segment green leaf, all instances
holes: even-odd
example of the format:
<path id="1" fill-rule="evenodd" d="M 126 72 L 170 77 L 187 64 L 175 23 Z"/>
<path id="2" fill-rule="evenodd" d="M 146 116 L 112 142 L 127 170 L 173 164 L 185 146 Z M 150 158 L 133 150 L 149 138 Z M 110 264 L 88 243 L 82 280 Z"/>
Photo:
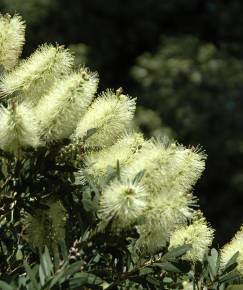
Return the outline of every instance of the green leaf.
<path id="1" fill-rule="evenodd" d="M 97 130 L 96 128 L 92 128 L 88 130 L 84 138 L 83 137 L 83 141 L 85 141 L 89 138 L 98 131 Z"/>
<path id="2" fill-rule="evenodd" d="M 179 258 L 183 256 L 183 255 L 187 253 L 187 251 L 191 249 L 191 245 L 187 244 L 186 245 L 178 246 L 180 247 L 173 248 L 163 256 L 163 260 L 167 260 Z"/>
<path id="3" fill-rule="evenodd" d="M 116 172 L 112 166 L 108 165 L 106 169 L 106 177 L 104 183 L 105 181 L 105 184 L 109 183 L 113 178 L 115 178 L 117 173 Z"/>
<path id="4" fill-rule="evenodd" d="M 53 273 L 53 264 L 51 260 L 50 254 L 48 249 L 45 245 L 45 249 L 44 252 L 40 257 L 39 275 L 41 284 L 43 286 L 50 278 Z"/>
<path id="5" fill-rule="evenodd" d="M 144 175 L 145 171 L 146 170 L 141 170 L 143 171 L 138 172 L 134 178 L 133 180 L 133 184 L 138 183 L 139 183 Z"/>
<path id="6" fill-rule="evenodd" d="M 139 276 L 141 276 L 153 273 L 154 272 L 153 269 L 149 268 L 146 267 L 146 268 L 141 269 L 139 272 Z"/>
<path id="7" fill-rule="evenodd" d="M 69 284 L 69 285 L 71 289 L 75 289 L 78 287 L 85 285 L 100 285 L 103 281 L 101 278 L 93 274 L 83 272 L 81 273 L 77 273 L 74 277 L 70 279 Z"/>
<path id="8" fill-rule="evenodd" d="M 64 260 L 64 261 L 68 261 L 68 253 L 65 241 L 63 240 L 61 240 L 59 244 L 60 244 L 61 254 Z"/>
<path id="9" fill-rule="evenodd" d="M 173 279 L 169 277 L 165 277 L 163 280 L 163 283 L 167 283 L 166 284 L 174 282 L 173 281 Z"/>
<path id="10" fill-rule="evenodd" d="M 118 159 L 117 161 L 116 172 L 118 180 L 120 181 L 121 179 L 120 168 L 120 164 Z"/>
<path id="11" fill-rule="evenodd" d="M 243 284 L 239 285 L 231 285 L 225 290 L 243 290 Z"/>
<path id="12" fill-rule="evenodd" d="M 211 255 L 209 256 L 208 257 L 209 271 L 212 282 L 213 281 L 219 269 L 219 257 L 218 253 L 216 249 L 212 249 L 211 251 Z"/>
<path id="13" fill-rule="evenodd" d="M 219 282 L 221 283 L 225 282 L 229 283 L 229 282 L 240 278 L 239 274 L 235 272 L 230 272 L 228 273 L 227 273 L 219 277 Z"/>
<path id="14" fill-rule="evenodd" d="M 187 261 L 172 262 L 166 261 L 168 262 L 159 263 L 155 263 L 151 266 L 156 267 L 156 266 L 164 270 L 165 271 L 169 272 L 182 273 L 186 273 L 190 271 L 191 267 L 190 263 L 186 262 Z"/>
<path id="15" fill-rule="evenodd" d="M 162 269 L 168 272 L 174 272 L 179 273 L 181 272 L 179 268 L 175 267 L 177 266 L 170 262 L 166 262 L 164 263 L 157 263 L 153 264 L 153 266 L 157 266 Z"/>
<path id="16" fill-rule="evenodd" d="M 56 283 L 60 282 L 63 282 L 62 279 L 63 278 L 65 274 L 64 270 L 65 270 L 68 264 L 66 263 L 68 262 L 64 262 L 64 265 L 63 263 L 61 270 L 60 268 L 58 274 L 56 274 L 52 280 L 49 286 L 50 290 Z"/>
<path id="17" fill-rule="evenodd" d="M 32 270 L 26 260 L 24 260 L 23 265 L 24 263 L 24 267 L 29 278 L 32 283 L 32 284 L 34 288 L 33 290 L 39 290 L 40 288 L 35 276 L 34 272 Z"/>
<path id="18" fill-rule="evenodd" d="M 3 290 L 15 290 L 17 289 L 12 286 L 3 281 L 0 281 L 0 289 Z"/>
<path id="19" fill-rule="evenodd" d="M 160 280 L 153 277 L 152 276 L 148 276 L 146 279 L 149 283 L 155 286 L 160 287 L 161 285 L 161 281 Z"/>
<path id="20" fill-rule="evenodd" d="M 68 266 L 64 271 L 64 274 L 67 278 L 67 276 L 69 277 L 78 272 L 83 264 L 83 262 L 82 261 L 78 261 Z"/>
<path id="21" fill-rule="evenodd" d="M 237 251 L 229 260 L 226 264 L 222 272 L 223 273 L 227 273 L 233 270 L 237 265 L 237 259 L 239 255 L 239 251 Z"/>
<path id="22" fill-rule="evenodd" d="M 16 253 L 16 259 L 17 261 L 22 260 L 23 260 L 23 254 L 21 250 L 22 249 L 18 249 Z"/>

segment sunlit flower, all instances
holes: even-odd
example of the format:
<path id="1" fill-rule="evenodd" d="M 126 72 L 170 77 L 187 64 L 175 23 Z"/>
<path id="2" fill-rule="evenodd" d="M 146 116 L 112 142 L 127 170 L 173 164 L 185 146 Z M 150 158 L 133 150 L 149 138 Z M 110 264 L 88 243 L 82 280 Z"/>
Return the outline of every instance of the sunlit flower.
<path id="1" fill-rule="evenodd" d="M 240 230 L 241 231 L 238 231 L 231 241 L 222 248 L 221 253 L 221 263 L 222 267 L 225 266 L 232 256 L 238 252 L 239 252 L 239 254 L 236 261 L 238 263 L 237 268 L 241 275 L 243 275 L 243 225 Z"/>
<path id="2" fill-rule="evenodd" d="M 35 112 L 38 120 L 40 123 L 42 138 L 47 141 L 59 140 L 64 138 L 68 138 L 74 131 L 77 125 L 78 121 L 83 115 L 90 104 L 96 91 L 98 82 L 96 75 L 89 73 L 84 68 L 80 72 L 72 74 L 62 80 L 57 81 L 49 93 L 43 96 L 35 108 Z"/>
<path id="3" fill-rule="evenodd" d="M 76 133 L 76 137 L 80 138 L 84 138 L 87 134 L 88 130 L 93 129 L 97 131 L 86 140 L 86 145 L 91 146 L 105 146 L 114 144 L 119 136 L 123 133 L 130 124 L 130 122 L 133 117 L 135 109 L 135 100 L 130 98 L 125 95 L 118 95 L 110 91 L 104 93 L 94 101 L 88 111 L 80 121 L 77 127 Z"/>
<path id="4" fill-rule="evenodd" d="M 39 143 L 39 129 L 33 113 L 30 108 L 29 108 L 23 104 L 19 105 L 14 104 L 8 108 L 1 107 L 0 114 L 0 147 L 4 150 L 16 154 L 20 153 L 21 148 L 28 147 L 36 147 Z"/>
<path id="5" fill-rule="evenodd" d="M 169 248 L 173 248 L 187 244 L 190 244 L 192 248 L 182 257 L 183 259 L 193 261 L 193 262 L 198 261 L 202 261 L 204 256 L 207 252 L 212 243 L 214 235 L 214 230 L 209 226 L 207 224 L 205 219 L 201 217 L 201 218 L 194 220 L 191 224 L 187 226 L 183 226 L 174 231 L 175 232 L 171 235 Z"/>
<path id="6" fill-rule="evenodd" d="M 205 166 L 205 156 L 191 149 L 186 149 L 179 145 L 156 142 L 147 142 L 145 146 L 141 150 L 139 154 L 134 161 L 125 168 L 124 172 L 127 176 L 131 176 L 145 169 L 145 173 L 142 181 L 144 185 L 150 193 L 155 195 L 167 192 L 171 190 L 176 191 L 186 191 L 190 190 L 200 176 Z"/>
<path id="7" fill-rule="evenodd" d="M 161 195 L 156 197 L 148 196 L 148 203 L 145 216 L 144 216 L 143 223 L 137 227 L 138 232 L 140 236 L 136 244 L 136 246 L 141 252 L 145 253 L 154 254 L 158 250 L 164 247 L 170 236 L 173 231 L 180 226 L 186 224 L 188 219 L 192 218 L 194 211 L 193 207 L 196 203 L 195 199 L 192 195 L 188 194 L 184 194 L 179 192 L 168 192 L 168 195 Z"/>
<path id="8" fill-rule="evenodd" d="M 160 223 L 164 228 L 169 230 L 174 227 L 174 225 L 185 223 L 189 219 L 191 219 L 195 210 L 194 208 L 196 204 L 196 198 L 190 194 L 186 194 L 182 192 L 176 192 L 170 191 L 166 194 L 162 194 L 155 197 L 150 197 L 149 205 L 146 217 L 151 224 Z"/>
<path id="9" fill-rule="evenodd" d="M 147 194 L 143 187 L 138 184 L 134 184 L 129 181 L 125 182 L 115 181 L 105 188 L 102 193 L 100 202 L 99 213 L 101 220 L 106 223 L 112 220 L 116 228 L 126 228 L 138 220 L 141 216 L 146 208 L 146 202 Z"/>
<path id="10" fill-rule="evenodd" d="M 0 64 L 7 70 L 12 69 L 17 63 L 22 50 L 25 38 L 25 24 L 21 17 L 15 14 L 12 18 L 10 15 L 0 15 Z"/>
<path id="11" fill-rule="evenodd" d="M 14 70 L 4 76 L 1 83 L 0 87 L 0 91 L 2 95 L 9 95 L 17 91 L 21 93 L 21 98 L 27 99 L 29 101 L 35 105 L 43 94 L 47 92 L 49 88 L 53 83 L 56 79 L 60 79 L 61 77 L 69 72 L 73 63 L 73 58 L 69 51 L 60 46 L 42 45 L 27 59 L 22 61 Z"/>
<path id="12" fill-rule="evenodd" d="M 109 147 L 103 149 L 99 151 L 91 151 L 86 157 L 86 172 L 96 178 L 102 177 L 106 174 L 108 165 L 114 168 L 117 166 L 117 160 L 122 170 L 124 166 L 130 163 L 134 159 L 141 148 L 145 142 L 141 133 L 127 133 L 121 137 L 115 144 Z"/>

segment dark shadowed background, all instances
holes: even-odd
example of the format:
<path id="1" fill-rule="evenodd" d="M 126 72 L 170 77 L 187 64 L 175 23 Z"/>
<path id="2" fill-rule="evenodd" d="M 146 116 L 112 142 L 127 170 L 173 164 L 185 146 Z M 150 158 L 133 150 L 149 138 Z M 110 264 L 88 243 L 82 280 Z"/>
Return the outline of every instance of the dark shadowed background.
<path id="1" fill-rule="evenodd" d="M 77 65 L 85 63 L 92 69 L 98 71 L 101 77 L 100 88 L 109 87 L 123 87 L 125 92 L 138 97 L 138 108 L 136 122 L 147 136 L 161 136 L 168 135 L 186 145 L 201 146 L 208 155 L 207 168 L 195 190 L 200 200 L 200 205 L 208 220 L 217 230 L 216 243 L 222 244 L 230 238 L 243 222 L 243 0 L 222 1 L 202 0 L 166 0 L 74 0 L 70 1 L 58 0 L 0 0 L 0 12 L 20 13 L 27 22 L 27 44 L 24 50 L 24 56 L 28 56 L 38 45 L 47 42 L 65 44 L 77 55 Z"/>

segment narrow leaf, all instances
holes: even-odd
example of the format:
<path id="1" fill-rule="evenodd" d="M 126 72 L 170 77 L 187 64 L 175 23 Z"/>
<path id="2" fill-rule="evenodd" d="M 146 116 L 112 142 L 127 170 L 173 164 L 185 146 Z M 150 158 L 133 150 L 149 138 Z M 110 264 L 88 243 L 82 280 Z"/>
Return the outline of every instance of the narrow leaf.
<path id="1" fill-rule="evenodd" d="M 223 270 L 223 273 L 226 273 L 232 270 L 229 269 L 232 269 L 232 265 L 236 265 L 235 264 L 237 265 L 237 259 L 239 255 L 239 251 L 237 251 L 229 260 L 226 264 Z"/>
<path id="2" fill-rule="evenodd" d="M 29 276 L 30 281 L 31 279 L 32 284 L 35 289 L 35 290 L 39 290 L 40 289 L 38 283 L 34 274 L 32 270 L 26 260 L 24 260 L 23 265 L 24 263 L 24 267 L 28 276 Z"/>
<path id="3" fill-rule="evenodd" d="M 78 261 L 68 266 L 64 271 L 64 274 L 67 278 L 67 276 L 69 277 L 78 272 L 83 264 L 83 262 L 82 261 Z"/>
<path id="4" fill-rule="evenodd" d="M 139 183 L 144 175 L 145 171 L 146 170 L 141 170 L 143 171 L 138 172 L 134 178 L 133 180 L 133 184 L 138 183 Z"/>
<path id="5" fill-rule="evenodd" d="M 0 289 L 3 290 L 14 290 L 16 289 L 12 286 L 3 281 L 0 281 Z"/>
<path id="6" fill-rule="evenodd" d="M 69 284 L 71 289 L 75 289 L 78 287 L 85 285 L 98 285 L 102 283 L 103 281 L 102 279 L 97 276 L 93 274 L 83 272 L 81 273 L 77 273 L 74 277 L 70 279 Z"/>
<path id="7" fill-rule="evenodd" d="M 236 279 L 239 279 L 240 277 L 238 273 L 234 272 L 231 272 L 227 273 L 223 275 L 219 278 L 219 282 L 224 283 L 222 282 L 227 282 L 232 281 Z"/>
<path id="8" fill-rule="evenodd" d="M 173 248 L 163 256 L 163 260 L 170 259 L 180 258 L 182 256 L 187 253 L 187 251 L 191 249 L 191 245 L 187 244 L 186 245 L 178 246 L 180 247 Z"/>

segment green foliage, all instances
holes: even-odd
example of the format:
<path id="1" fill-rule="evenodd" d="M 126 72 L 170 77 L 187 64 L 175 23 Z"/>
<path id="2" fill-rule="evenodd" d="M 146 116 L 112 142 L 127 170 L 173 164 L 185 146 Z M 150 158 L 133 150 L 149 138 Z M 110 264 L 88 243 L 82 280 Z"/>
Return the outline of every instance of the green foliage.
<path id="1" fill-rule="evenodd" d="M 189 263 L 181 261 L 180 257 L 190 249 L 190 245 L 185 245 L 174 249 L 149 261 L 141 261 L 136 267 L 130 259 L 125 266 L 128 270 L 122 273 L 116 272 L 118 267 L 100 269 L 98 265 L 104 259 L 99 254 L 92 258 L 97 267 L 92 268 L 92 263 L 89 265 L 85 262 L 83 250 L 77 252 L 77 249 L 73 248 L 78 256 L 78 261 L 72 261 L 67 255 L 64 243 L 56 256 L 55 265 L 47 247 L 34 265 L 30 265 L 24 260 L 23 267 L 26 272 L 26 275 L 17 276 L 9 283 L 0 280 L 0 289 L 7 290 L 16 290 L 25 289 L 27 290 L 62 289 L 92 289 L 129 289 L 210 289 L 214 290 L 221 289 L 241 289 L 237 285 L 240 281 L 240 277 L 238 273 L 234 271 L 236 264 L 236 256 L 234 256 L 225 268 L 220 269 L 220 258 L 218 252 L 213 248 L 210 254 L 204 258 L 203 263 L 198 263 L 193 266 L 193 273 Z M 82 243 L 78 242 L 76 246 L 85 248 L 88 252 L 91 251 L 83 239 Z M 112 282 L 108 280 L 112 270 L 112 276 L 117 279 Z M 232 283 L 238 283 L 233 286 L 228 288 L 226 286 Z"/>

